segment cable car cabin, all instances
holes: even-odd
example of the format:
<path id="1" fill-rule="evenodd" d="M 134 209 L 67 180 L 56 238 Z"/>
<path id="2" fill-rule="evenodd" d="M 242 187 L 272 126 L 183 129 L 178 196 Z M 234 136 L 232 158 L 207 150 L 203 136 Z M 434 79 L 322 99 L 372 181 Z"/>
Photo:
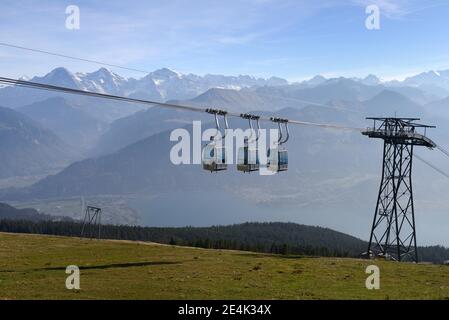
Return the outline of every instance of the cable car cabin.
<path id="1" fill-rule="evenodd" d="M 247 145 L 243 147 L 239 148 L 238 156 L 237 161 L 237 168 L 238 170 L 246 173 L 247 172 L 251 172 L 260 170 L 259 169 L 259 160 L 258 151 L 256 148 L 252 148 Z"/>
<path id="2" fill-rule="evenodd" d="M 267 153 L 267 166 L 268 170 L 275 172 L 287 171 L 288 169 L 288 152 L 286 149 L 280 148 L 272 148 L 274 149 L 269 149 Z"/>
<path id="3" fill-rule="evenodd" d="M 226 152 L 225 147 L 217 145 L 214 143 L 210 143 L 203 148 L 202 159 L 203 169 L 211 172 L 215 172 L 222 171 L 227 169 Z"/>

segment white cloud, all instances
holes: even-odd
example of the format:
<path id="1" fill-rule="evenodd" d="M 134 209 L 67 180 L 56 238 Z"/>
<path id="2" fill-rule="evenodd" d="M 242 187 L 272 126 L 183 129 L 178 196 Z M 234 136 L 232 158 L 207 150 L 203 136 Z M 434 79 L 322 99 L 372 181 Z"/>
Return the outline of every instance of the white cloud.
<path id="1" fill-rule="evenodd" d="M 354 0 L 355 4 L 365 7 L 371 5 L 377 5 L 380 9 L 381 15 L 392 19 L 396 18 L 400 18 L 408 14 L 407 8 L 410 4 L 408 0 Z"/>
<path id="2" fill-rule="evenodd" d="M 371 5 L 377 5 L 380 9 L 381 15 L 386 17 L 390 19 L 401 19 L 405 17 L 427 9 L 442 6 L 448 5 L 448 3 L 434 3 L 430 4 L 423 1 L 409 0 L 353 0 L 353 4 L 364 7 Z"/>

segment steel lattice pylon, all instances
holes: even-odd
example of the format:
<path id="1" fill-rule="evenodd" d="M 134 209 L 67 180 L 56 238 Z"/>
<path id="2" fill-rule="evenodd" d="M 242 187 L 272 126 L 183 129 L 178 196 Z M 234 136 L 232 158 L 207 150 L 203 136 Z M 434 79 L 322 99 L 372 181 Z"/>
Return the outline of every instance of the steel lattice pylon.
<path id="1" fill-rule="evenodd" d="M 382 178 L 368 246 L 368 256 L 373 257 L 383 257 L 399 261 L 413 261 L 418 262 L 418 257 L 412 181 L 412 174 L 414 146 L 425 146 L 431 148 L 435 147 L 435 143 L 424 135 L 417 132 L 418 127 L 425 130 L 431 126 L 414 123 L 420 119 L 406 118 L 367 118 L 374 120 L 374 127 L 366 130 L 362 133 L 372 138 L 384 139 L 383 161 Z"/>
<path id="2" fill-rule="evenodd" d="M 97 236 L 99 240 L 101 237 L 101 217 L 102 209 L 97 207 L 89 206 L 87 206 L 85 210 L 85 214 L 81 231 L 81 238 L 82 238 L 86 236 L 92 239 L 93 238 L 95 237 L 96 230 L 98 230 Z"/>

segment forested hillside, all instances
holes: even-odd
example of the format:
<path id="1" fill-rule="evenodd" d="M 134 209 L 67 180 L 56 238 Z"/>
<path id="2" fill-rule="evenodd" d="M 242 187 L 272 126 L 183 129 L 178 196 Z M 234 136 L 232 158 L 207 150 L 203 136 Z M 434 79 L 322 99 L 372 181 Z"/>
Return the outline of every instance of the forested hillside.
<path id="1" fill-rule="evenodd" d="M 105 225 L 101 229 L 101 237 L 107 239 L 131 240 L 136 241 L 148 241 L 166 244 L 216 249 L 228 249 L 280 254 L 294 254 L 314 256 L 337 257 L 360 257 L 362 253 L 366 251 L 367 246 L 366 242 L 346 234 L 325 228 L 288 223 L 245 223 L 240 225 L 222 226 L 216 226 L 204 228 L 187 227 L 181 228 L 159 228 Z M 27 233 L 68 236 L 78 237 L 81 233 L 82 223 L 66 221 L 44 221 L 34 222 L 22 220 L 0 220 L 0 232 Z M 438 246 L 419 248 L 420 260 L 437 263 L 441 263 L 449 258 L 449 249 Z M 97 229 L 90 234 L 97 236 Z"/>

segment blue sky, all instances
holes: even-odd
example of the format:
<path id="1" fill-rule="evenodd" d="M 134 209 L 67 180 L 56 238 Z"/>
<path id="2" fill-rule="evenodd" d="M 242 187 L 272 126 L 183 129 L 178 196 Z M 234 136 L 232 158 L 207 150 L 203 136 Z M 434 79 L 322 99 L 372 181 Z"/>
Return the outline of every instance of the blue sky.
<path id="1" fill-rule="evenodd" d="M 167 67 L 185 73 L 204 74 L 208 73 L 232 75 L 245 74 L 264 77 L 277 76 L 296 81 L 319 74 L 330 76 L 365 76 L 372 73 L 387 79 L 400 78 L 427 70 L 449 68 L 449 22 L 449 4 L 448 0 L 432 1 L 392 0 L 351 0 L 305 1 L 258 0 L 224 1 L 206 0 L 166 1 L 114 1 L 94 0 L 88 1 L 34 0 L 2 0 L 0 4 L 0 41 L 45 50 L 147 70 Z M 73 71 L 92 71 L 100 66 L 0 47 L 0 74 L 12 77 L 42 75 L 54 67 L 63 66 Z M 65 10 L 68 5 L 78 5 L 81 11 L 81 30 L 65 29 Z M 365 29 L 366 5 L 378 4 L 382 20 L 380 30 Z M 111 69 L 122 75 L 138 77 L 142 74 Z"/>

